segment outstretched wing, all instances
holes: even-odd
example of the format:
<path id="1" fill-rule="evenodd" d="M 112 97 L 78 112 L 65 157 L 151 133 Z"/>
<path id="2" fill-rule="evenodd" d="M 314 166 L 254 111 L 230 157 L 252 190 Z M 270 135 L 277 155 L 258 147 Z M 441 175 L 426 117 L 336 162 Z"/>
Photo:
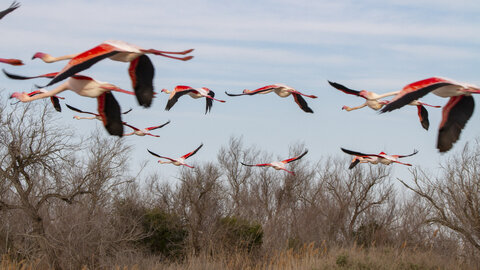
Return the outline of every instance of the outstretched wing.
<path id="1" fill-rule="evenodd" d="M 196 91 L 196 90 L 188 86 L 176 86 L 174 92 L 175 92 L 173 96 L 170 96 L 170 97 L 165 108 L 165 110 L 169 111 L 174 105 L 177 102 L 180 97 L 192 91 Z"/>
<path id="2" fill-rule="evenodd" d="M 81 113 L 89 114 L 97 116 L 98 116 L 100 115 L 95 113 L 83 111 L 79 109 L 74 107 L 67 104 L 65 104 L 67 107 L 68 108 L 71 110 Z"/>
<path id="3" fill-rule="evenodd" d="M 189 158 L 189 157 L 194 155 L 199 149 L 203 147 L 203 142 L 200 146 L 193 151 L 181 157 L 182 158 L 186 159 Z"/>
<path id="4" fill-rule="evenodd" d="M 175 161 L 174 159 L 167 157 L 161 156 L 147 149 L 148 152 L 154 156 L 159 157 L 157 158 L 162 158 L 167 159 L 171 161 Z"/>
<path id="5" fill-rule="evenodd" d="M 360 96 L 360 91 L 355 90 L 348 88 L 341 84 L 334 82 L 328 81 L 329 84 L 333 87 L 347 94 L 356 95 L 356 96 Z"/>
<path id="6" fill-rule="evenodd" d="M 104 59 L 112 56 L 122 51 L 111 45 L 104 43 L 99 45 L 78 55 L 71 59 L 63 69 L 45 86 L 50 86 L 71 76 L 77 73 L 87 69 L 96 63 Z"/>
<path id="7" fill-rule="evenodd" d="M 281 161 L 281 162 L 285 164 L 288 163 L 295 161 L 300 159 L 308 153 L 308 151 L 307 149 L 304 153 L 298 156 L 291 158 Z"/>
<path id="8" fill-rule="evenodd" d="M 167 122 L 163 124 L 158 126 L 148 127 L 145 129 L 149 131 L 161 128 L 170 123 L 170 120 L 168 121 Z"/>
<path id="9" fill-rule="evenodd" d="M 409 157 L 414 155 L 418 153 L 418 150 L 414 149 L 414 152 L 412 154 L 406 155 L 396 155 L 396 157 L 400 158 Z"/>
<path id="10" fill-rule="evenodd" d="M 59 73 L 57 72 L 49 73 L 36 76 L 24 76 L 13 74 L 8 72 L 4 69 L 2 69 L 3 72 L 8 78 L 18 80 L 25 80 L 37 78 L 43 78 L 41 77 L 49 78 L 53 78 Z M 40 86 L 39 88 L 41 88 Z"/>
<path id="11" fill-rule="evenodd" d="M 379 111 L 383 113 L 389 112 L 402 107 L 417 99 L 418 99 L 433 91 L 442 87 L 445 87 L 457 85 L 457 84 L 449 80 L 437 77 L 433 77 L 426 79 L 412 83 L 406 86 L 385 106 Z"/>
<path id="12" fill-rule="evenodd" d="M 451 97 L 448 102 L 443 108 L 442 113 L 442 121 L 440 125 L 439 130 L 437 142 L 437 147 L 440 152 L 447 152 L 459 138 L 461 132 L 467 122 L 473 114 L 474 106 L 474 100 L 472 96 L 467 96 L 464 95 L 460 96 Z"/>
<path id="13" fill-rule="evenodd" d="M 0 19 L 1 19 L 5 16 L 13 11 L 19 7 L 20 7 L 20 4 L 18 2 L 14 1 L 10 6 L 10 7 L 0 12 Z"/>
<path id="14" fill-rule="evenodd" d="M 225 91 L 225 93 L 229 96 L 236 96 L 249 95 L 253 95 L 264 92 L 270 91 L 275 89 L 279 87 L 276 85 L 268 85 L 251 91 L 245 90 L 244 91 L 242 94 L 230 94 Z"/>
<path id="15" fill-rule="evenodd" d="M 246 164 L 242 162 L 240 162 L 242 165 L 247 166 L 252 166 L 250 167 L 254 166 L 263 167 L 267 166 L 271 166 L 271 165 L 270 163 L 266 164 Z"/>
<path id="16" fill-rule="evenodd" d="M 360 164 L 360 160 L 357 158 L 356 158 L 350 163 L 349 168 L 349 169 L 353 169 L 359 162 Z"/>
<path id="17" fill-rule="evenodd" d="M 140 130 L 139 129 L 131 125 L 126 122 L 123 122 L 123 126 L 124 125 L 131 128 L 136 131 Z"/>
<path id="18" fill-rule="evenodd" d="M 385 158 L 381 156 L 376 154 L 365 154 L 360 152 L 352 151 L 347 149 L 341 148 L 341 150 L 345 153 L 356 156 L 366 157 L 370 156 L 374 156 L 382 158 Z"/>
<path id="19" fill-rule="evenodd" d="M 301 95 L 293 93 L 292 94 L 295 101 L 302 110 L 308 113 L 313 113 L 313 111 L 308 105 L 304 98 Z"/>

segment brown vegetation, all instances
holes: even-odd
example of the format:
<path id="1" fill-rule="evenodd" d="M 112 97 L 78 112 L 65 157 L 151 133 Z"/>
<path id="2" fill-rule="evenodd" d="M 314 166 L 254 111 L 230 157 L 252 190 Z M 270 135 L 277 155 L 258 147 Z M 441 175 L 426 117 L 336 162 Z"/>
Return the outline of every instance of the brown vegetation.
<path id="1" fill-rule="evenodd" d="M 348 171 L 345 160 L 330 158 L 314 163 L 306 158 L 290 164 L 296 175 L 270 170 L 240 166 L 240 161 L 250 163 L 263 156 L 267 160 L 268 154 L 252 147 L 245 147 L 241 138 L 233 138 L 219 150 L 216 163 L 196 164 L 194 169 L 180 169 L 177 179 L 161 183 L 155 174 L 148 177 L 131 176 L 128 164 L 129 147 L 120 139 L 104 137 L 100 131 L 87 138 L 76 137 L 67 129 L 56 124 L 48 106 L 29 104 L 3 107 L 0 111 L 0 245 L 3 256 L 0 269 L 79 269 L 159 269 L 465 269 L 477 267 L 480 238 L 480 144 L 467 145 L 461 155 L 445 165 L 438 177 L 434 179 L 420 169 L 412 169 L 412 180 L 400 180 L 411 192 L 402 198 L 400 188 L 389 175 L 391 167 L 366 165 Z M 291 148 L 291 157 L 305 150 L 301 144 Z"/>

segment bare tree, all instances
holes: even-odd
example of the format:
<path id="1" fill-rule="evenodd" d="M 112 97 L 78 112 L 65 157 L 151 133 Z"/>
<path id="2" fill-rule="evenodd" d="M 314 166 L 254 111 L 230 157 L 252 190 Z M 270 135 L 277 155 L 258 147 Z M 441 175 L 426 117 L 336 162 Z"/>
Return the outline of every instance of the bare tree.
<path id="1" fill-rule="evenodd" d="M 452 155 L 441 168 L 441 175 L 435 178 L 420 169 L 412 169 L 413 185 L 399 179 L 402 184 L 422 198 L 428 209 L 429 214 L 426 220 L 427 224 L 431 223 L 446 227 L 460 235 L 468 243 L 476 249 L 480 251 L 480 145 L 477 140 L 474 145 L 466 144 L 462 152 L 457 155 Z"/>
<path id="2" fill-rule="evenodd" d="M 25 221 L 18 224 L 17 233 L 11 236 L 13 249 L 20 257 L 44 256 L 52 268 L 65 268 L 65 260 L 69 264 L 77 262 L 75 267 L 79 267 L 93 253 L 93 249 L 83 249 L 79 246 L 65 246 L 65 244 L 80 243 L 72 240 L 72 236 L 84 237 L 96 231 L 99 237 L 96 242 L 92 241 L 90 245 L 100 242 L 107 226 L 98 224 L 99 216 L 105 220 L 106 203 L 111 202 L 114 191 L 119 189 L 120 185 L 131 180 L 123 175 L 127 168 L 128 148 L 119 139 L 105 138 L 97 134 L 85 141 L 73 136 L 73 132 L 66 127 L 57 124 L 49 105 L 45 103 L 18 104 L 9 111 L 5 105 L 0 112 L 0 177 L 0 213 L 9 212 L 22 215 Z M 111 237 L 120 242 L 122 238 L 118 234 Z M 90 254 L 82 256 L 81 249 Z M 83 243 L 87 243 L 89 239 L 83 239 Z"/>

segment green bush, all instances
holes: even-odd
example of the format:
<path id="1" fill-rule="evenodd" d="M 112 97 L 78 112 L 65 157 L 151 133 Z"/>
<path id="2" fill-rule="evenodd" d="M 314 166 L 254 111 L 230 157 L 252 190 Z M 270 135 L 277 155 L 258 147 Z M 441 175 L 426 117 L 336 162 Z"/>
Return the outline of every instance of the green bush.
<path id="1" fill-rule="evenodd" d="M 184 253 L 184 240 L 186 239 L 187 233 L 179 217 L 175 215 L 169 214 L 159 209 L 156 208 L 152 209 L 146 210 L 142 223 L 145 231 L 148 232 L 148 236 L 141 241 L 149 248 L 152 253 L 161 254 L 169 258 L 176 258 L 182 256 Z"/>
<path id="2" fill-rule="evenodd" d="M 223 237 L 220 239 L 227 248 L 231 250 L 244 250 L 250 252 L 257 250 L 261 247 L 263 240 L 263 230 L 260 224 L 243 219 L 234 217 L 225 217 L 220 219 L 220 224 L 221 232 L 223 232 Z"/>

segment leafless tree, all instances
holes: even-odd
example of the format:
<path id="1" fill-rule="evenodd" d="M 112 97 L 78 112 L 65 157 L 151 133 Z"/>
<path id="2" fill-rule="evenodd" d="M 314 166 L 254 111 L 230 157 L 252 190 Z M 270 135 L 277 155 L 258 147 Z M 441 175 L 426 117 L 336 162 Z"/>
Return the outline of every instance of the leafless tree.
<path id="1" fill-rule="evenodd" d="M 75 136 L 67 127 L 57 124 L 49 104 L 43 102 L 3 107 L 0 112 L 0 177 L 0 213 L 23 216 L 24 222 L 14 224 L 19 227 L 10 235 L 11 249 L 21 257 L 44 256 L 52 268 L 61 268 L 66 266 L 62 258 L 67 258 L 68 264 L 78 267 L 90 256 L 103 248 L 98 246 L 93 249 L 82 249 L 86 246 L 74 246 L 80 243 L 90 245 L 101 242 L 108 222 L 105 205 L 113 200 L 115 191 L 124 183 L 129 182 L 130 178 L 124 176 L 127 166 L 128 147 L 119 140 L 97 134 L 85 140 Z M 110 236 L 120 243 L 127 234 L 115 231 Z M 79 239 L 89 235 L 91 239 Z M 82 250 L 89 254 L 81 255 Z M 100 238 L 95 239 L 93 232 Z M 11 228 L 15 225 L 10 223 Z"/>
<path id="2" fill-rule="evenodd" d="M 433 177 L 421 169 L 416 169 L 412 170 L 413 185 L 403 180 L 398 179 L 403 185 L 416 194 L 421 197 L 427 208 L 429 213 L 425 223 L 436 224 L 448 228 L 461 236 L 469 245 L 466 249 L 470 246 L 480 251 L 480 145 L 477 140 L 473 145 L 467 143 L 462 152 L 451 156 L 444 164 L 441 168 L 441 175 L 437 177 Z"/>

